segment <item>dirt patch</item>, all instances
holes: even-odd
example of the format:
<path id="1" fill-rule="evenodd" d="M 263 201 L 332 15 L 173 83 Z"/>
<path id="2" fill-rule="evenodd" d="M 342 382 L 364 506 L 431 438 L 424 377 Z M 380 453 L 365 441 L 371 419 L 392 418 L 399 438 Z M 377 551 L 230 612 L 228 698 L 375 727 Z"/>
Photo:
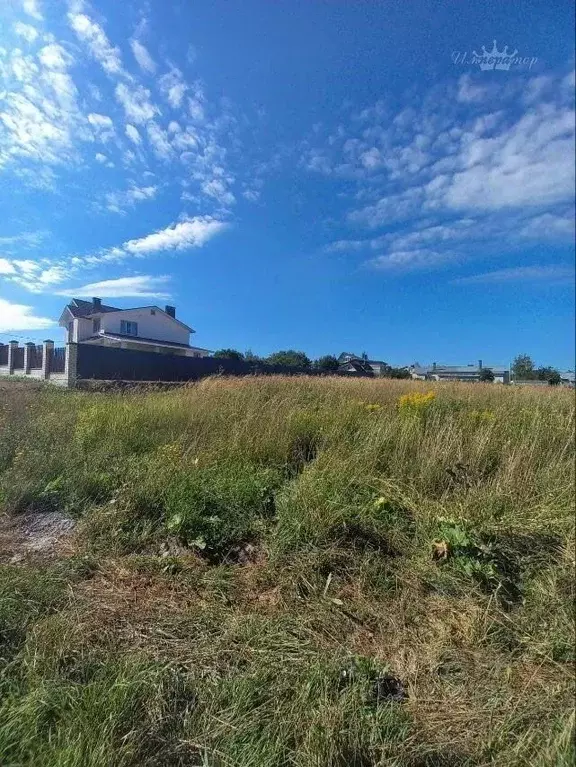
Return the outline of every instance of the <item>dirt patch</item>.
<path id="1" fill-rule="evenodd" d="M 65 542 L 69 541 L 76 522 L 59 511 L 49 512 L 27 512 L 13 516 L 4 514 L 0 515 L 0 563 L 16 563 L 31 558 L 45 558 L 50 557 L 63 550 Z"/>

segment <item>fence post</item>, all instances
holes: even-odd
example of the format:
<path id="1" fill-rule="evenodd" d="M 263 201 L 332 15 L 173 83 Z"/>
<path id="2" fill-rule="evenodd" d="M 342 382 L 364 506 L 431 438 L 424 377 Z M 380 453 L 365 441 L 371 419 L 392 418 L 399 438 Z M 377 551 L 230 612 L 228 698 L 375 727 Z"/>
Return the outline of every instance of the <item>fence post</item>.
<path id="1" fill-rule="evenodd" d="M 65 374 L 68 387 L 74 387 L 77 379 L 77 366 L 78 344 L 69 342 L 66 344 L 65 367 Z"/>
<path id="2" fill-rule="evenodd" d="M 41 377 L 45 380 L 49 379 L 50 375 L 50 365 L 54 344 L 53 340 L 46 340 L 43 342 L 42 363 L 42 370 Z"/>
<path id="3" fill-rule="evenodd" d="M 35 350 L 35 344 L 31 342 L 27 342 L 24 347 L 24 364 L 23 371 L 26 376 L 30 373 L 31 365 L 31 361 L 32 351 Z"/>
<path id="4" fill-rule="evenodd" d="M 10 375 L 14 373 L 15 350 L 18 349 L 19 343 L 17 340 L 12 340 L 9 342 L 8 355 L 8 371 Z"/>

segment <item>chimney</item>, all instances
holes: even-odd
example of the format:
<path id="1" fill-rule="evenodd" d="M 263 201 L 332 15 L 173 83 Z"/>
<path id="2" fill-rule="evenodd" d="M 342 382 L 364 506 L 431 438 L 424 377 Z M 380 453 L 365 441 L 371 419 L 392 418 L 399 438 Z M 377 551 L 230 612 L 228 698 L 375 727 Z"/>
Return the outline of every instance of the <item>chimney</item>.
<path id="1" fill-rule="evenodd" d="M 92 301 L 93 307 L 93 311 L 100 311 L 101 309 L 101 299 L 93 296 Z"/>
<path id="2" fill-rule="evenodd" d="M 165 308 L 165 312 L 171 317 L 175 318 L 176 316 L 176 310 L 174 306 L 166 305 Z"/>
<path id="3" fill-rule="evenodd" d="M 483 367 L 483 366 L 481 358 L 479 361 L 478 359 L 478 368 L 480 371 Z"/>

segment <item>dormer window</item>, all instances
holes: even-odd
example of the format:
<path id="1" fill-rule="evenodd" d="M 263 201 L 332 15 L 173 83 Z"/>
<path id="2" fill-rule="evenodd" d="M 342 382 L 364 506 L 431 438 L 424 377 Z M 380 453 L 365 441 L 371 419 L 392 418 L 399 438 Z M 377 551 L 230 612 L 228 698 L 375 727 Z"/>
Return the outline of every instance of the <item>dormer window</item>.
<path id="1" fill-rule="evenodd" d="M 138 324 L 135 322 L 121 320 L 121 333 L 127 335 L 134 336 L 138 336 Z"/>

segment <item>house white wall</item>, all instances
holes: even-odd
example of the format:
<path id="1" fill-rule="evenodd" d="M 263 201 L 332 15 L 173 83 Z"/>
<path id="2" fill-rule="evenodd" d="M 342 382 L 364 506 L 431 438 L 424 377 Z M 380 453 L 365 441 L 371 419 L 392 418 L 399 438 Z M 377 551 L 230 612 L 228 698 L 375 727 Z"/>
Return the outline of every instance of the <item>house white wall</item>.
<path id="1" fill-rule="evenodd" d="M 118 312 L 106 312 L 101 315 L 101 330 L 110 333 L 121 333 L 121 321 L 137 322 L 139 337 L 184 344 L 189 344 L 190 332 L 180 324 L 158 309 L 147 307 L 145 308 L 125 310 Z M 92 320 L 90 320 L 90 336 L 92 333 Z"/>
<path id="2" fill-rule="evenodd" d="M 70 334 L 70 323 L 68 324 L 66 342 L 79 342 L 93 334 L 93 329 L 92 321 L 84 318 L 76 318 L 70 321 L 72 324 L 72 329 Z"/>

